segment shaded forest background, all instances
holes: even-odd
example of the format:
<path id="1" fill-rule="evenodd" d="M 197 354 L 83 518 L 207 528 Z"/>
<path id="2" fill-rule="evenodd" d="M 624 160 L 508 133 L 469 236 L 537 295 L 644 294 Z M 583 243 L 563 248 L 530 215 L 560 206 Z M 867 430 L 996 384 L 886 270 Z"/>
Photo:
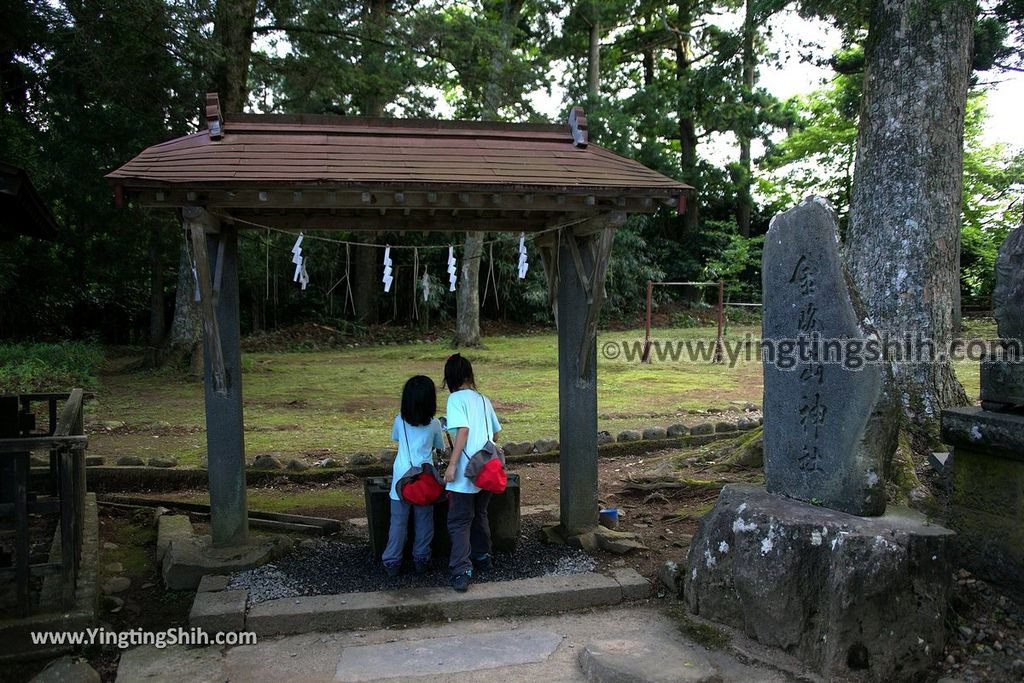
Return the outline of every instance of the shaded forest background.
<path id="1" fill-rule="evenodd" d="M 65 2 L 0 1 L 0 159 L 27 169 L 63 228 L 58 243 L 21 240 L 0 244 L 0 340 L 88 339 L 106 343 L 161 345 L 174 333 L 175 305 L 190 299 L 190 273 L 183 272 L 181 221 L 171 212 L 115 207 L 104 175 L 149 145 L 197 130 L 203 94 L 213 88 L 248 111 L 543 121 L 530 96 L 558 80 L 565 114 L 577 103 L 586 108 L 592 141 L 696 187 L 688 212 L 635 217 L 617 235 L 603 316 L 617 320 L 640 319 L 646 280 L 725 280 L 732 300 L 759 301 L 761 243 L 770 218 L 812 191 L 829 197 L 844 223 L 850 203 L 869 3 L 838 0 L 682 0 L 670 3 L 641 0 L 468 0 L 464 2 L 397 0 L 112 0 Z M 243 329 L 249 331 L 313 322 L 356 333 L 377 322 L 410 324 L 415 285 L 403 253 L 394 256 L 398 279 L 390 295 L 379 287 L 380 253 L 321 241 L 304 244 L 312 286 L 303 293 L 290 281 L 290 236 L 249 230 L 243 234 L 241 278 Z M 974 87 L 969 98 L 965 131 L 961 292 L 964 301 L 984 303 L 991 294 L 995 251 L 1009 230 L 1020 222 L 1024 152 L 982 143 L 986 115 L 983 89 Z M 842 29 L 843 49 L 825 58 L 835 74 L 829 84 L 784 102 L 758 86 L 757 69 L 779 58 L 769 51 L 768 17 L 789 10 L 825 18 Z M 483 254 L 478 280 L 483 318 L 532 323 L 551 320 L 537 255 L 526 281 L 516 280 L 517 240 L 512 235 Z M 974 68 L 978 71 L 1020 70 L 1022 0 L 983 3 L 975 23 Z M 421 326 L 453 320 L 457 309 L 438 256 L 429 303 L 420 302 Z M 455 244 L 462 252 L 464 235 L 378 235 L 375 242 Z M 727 133 L 735 155 L 724 163 L 706 152 L 711 137 Z M 345 307 L 339 281 L 351 263 L 358 312 Z M 739 14 L 738 28 L 721 28 L 722 13 Z M 493 267 L 496 286 L 483 286 Z"/>

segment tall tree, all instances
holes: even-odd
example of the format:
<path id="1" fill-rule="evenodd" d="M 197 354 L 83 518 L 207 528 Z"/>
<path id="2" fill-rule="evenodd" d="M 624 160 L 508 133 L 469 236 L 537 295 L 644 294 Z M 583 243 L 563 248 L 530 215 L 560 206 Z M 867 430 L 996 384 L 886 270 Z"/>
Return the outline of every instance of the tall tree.
<path id="1" fill-rule="evenodd" d="M 222 111 L 230 114 L 244 111 L 249 93 L 249 72 L 251 60 L 253 31 L 256 17 L 257 0 L 216 0 L 213 12 L 212 46 L 207 50 L 210 60 L 207 70 L 207 81 L 210 87 L 219 94 Z M 199 376 L 202 370 L 201 316 L 194 294 L 194 276 L 187 243 L 187 236 L 183 235 L 179 259 L 174 315 L 164 354 L 166 362 L 179 363 L 186 358 L 191 375 Z"/>
<path id="2" fill-rule="evenodd" d="M 865 56 L 864 84 L 846 254 L 852 275 L 879 331 L 901 340 L 906 334 L 929 338 L 938 352 L 950 348 L 959 286 L 961 201 L 962 193 L 964 116 L 972 62 L 972 32 L 977 6 L 970 0 L 876 0 L 871 6 Z M 925 439 L 933 438 L 940 408 L 968 401 L 948 359 L 931 362 L 894 364 L 897 393 L 914 434 Z"/>

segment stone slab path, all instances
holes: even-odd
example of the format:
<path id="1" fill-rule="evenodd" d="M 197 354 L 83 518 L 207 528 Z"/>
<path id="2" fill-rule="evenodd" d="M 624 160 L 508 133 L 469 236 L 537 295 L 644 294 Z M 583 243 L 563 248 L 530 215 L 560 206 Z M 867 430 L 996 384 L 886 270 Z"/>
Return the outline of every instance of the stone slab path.
<path id="1" fill-rule="evenodd" d="M 658 610 L 642 607 L 627 607 L 530 618 L 508 618 L 459 621 L 410 628 L 303 634 L 262 638 L 257 645 L 228 648 L 133 648 L 122 655 L 116 683 L 156 682 L 243 683 L 260 681 L 347 682 L 379 680 L 390 681 L 493 683 L 500 681 L 654 681 L 668 680 L 665 668 L 649 670 L 624 651 L 621 661 L 613 652 L 618 643 L 634 642 L 651 657 L 657 652 L 664 662 L 682 663 L 687 671 L 683 681 L 777 683 L 792 680 L 775 670 L 744 664 L 725 651 L 708 650 L 680 635 L 674 623 Z M 581 658 L 588 648 L 601 654 L 599 666 L 581 667 Z"/>

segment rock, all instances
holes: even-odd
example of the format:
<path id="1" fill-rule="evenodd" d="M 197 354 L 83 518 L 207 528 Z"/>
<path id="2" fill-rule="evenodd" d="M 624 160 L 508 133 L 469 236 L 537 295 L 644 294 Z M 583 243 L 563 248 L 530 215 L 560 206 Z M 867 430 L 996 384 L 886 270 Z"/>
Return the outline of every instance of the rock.
<path id="1" fill-rule="evenodd" d="M 251 466 L 252 469 L 273 470 L 281 469 L 281 463 L 276 457 L 270 454 L 261 454 L 256 456 Z"/>
<path id="2" fill-rule="evenodd" d="M 327 457 L 317 461 L 313 463 L 314 467 L 323 468 L 336 468 L 340 467 L 340 462 L 331 457 Z"/>
<path id="3" fill-rule="evenodd" d="M 615 436 L 609 432 L 605 430 L 600 430 L 597 435 L 597 442 L 599 446 L 602 445 L 615 442 Z"/>
<path id="4" fill-rule="evenodd" d="M 142 458 L 135 456 L 121 456 L 115 461 L 117 466 L 142 466 L 145 464 Z"/>
<path id="5" fill-rule="evenodd" d="M 646 546 L 641 542 L 636 533 L 616 531 L 599 526 L 594 529 L 593 533 L 596 538 L 597 546 L 603 550 L 616 554 L 625 554 L 637 550 L 647 550 Z"/>
<path id="6" fill-rule="evenodd" d="M 713 407 L 708 409 L 707 408 L 706 413 L 710 415 L 715 415 L 720 414 L 724 412 L 722 409 Z"/>
<path id="7" fill-rule="evenodd" d="M 131 587 L 131 581 L 128 577 L 120 576 L 113 577 L 104 582 L 101 587 L 104 594 L 109 595 L 123 592 Z"/>
<path id="8" fill-rule="evenodd" d="M 148 464 L 150 467 L 161 468 L 172 468 L 178 466 L 178 461 L 172 457 L 153 457 L 149 459 Z"/>
<path id="9" fill-rule="evenodd" d="M 680 596 L 682 591 L 683 577 L 683 573 L 680 568 L 679 564 L 671 560 L 666 560 L 658 569 L 657 577 L 659 582 L 675 596 Z"/>
<path id="10" fill-rule="evenodd" d="M 724 487 L 713 509 L 703 518 L 688 553 L 683 595 L 691 613 L 737 628 L 764 645 L 785 650 L 829 680 L 887 681 L 921 676 L 943 652 L 947 603 L 950 586 L 953 533 L 904 508 L 879 517 L 859 517 L 768 493 L 760 486 L 733 484 Z"/>
<path id="11" fill-rule="evenodd" d="M 348 520 L 348 523 L 355 528 L 364 529 L 368 529 L 368 520 L 365 516 L 360 518 L 352 518 Z"/>
<path id="12" fill-rule="evenodd" d="M 738 430 L 737 425 L 731 422 L 725 421 L 718 421 L 715 425 L 715 433 L 723 433 L 734 432 Z"/>
<path id="13" fill-rule="evenodd" d="M 349 456 L 348 461 L 348 465 L 353 467 L 368 466 L 376 464 L 378 461 L 371 453 L 359 452 Z"/>
<path id="14" fill-rule="evenodd" d="M 650 427 L 643 430 L 642 436 L 643 440 L 661 440 L 667 438 L 667 430 L 663 427 Z"/>
<path id="15" fill-rule="evenodd" d="M 559 442 L 557 439 L 549 438 L 543 438 L 536 441 L 534 445 L 538 453 L 548 453 L 559 449 Z"/>
<path id="16" fill-rule="evenodd" d="M 104 569 L 107 573 L 114 574 L 118 574 L 124 571 L 122 563 L 118 562 L 112 562 L 105 565 Z"/>
<path id="17" fill-rule="evenodd" d="M 194 531 L 189 518 L 185 515 L 164 515 L 158 518 L 157 546 L 156 553 L 157 562 L 161 563 L 172 543 L 190 541 L 194 538 Z"/>
<path id="18" fill-rule="evenodd" d="M 286 468 L 290 471 L 301 472 L 309 469 L 309 465 L 303 461 L 297 458 L 293 458 L 288 461 Z"/>
<path id="19" fill-rule="evenodd" d="M 120 547 L 116 544 L 112 542 L 105 542 L 102 544 L 102 548 L 106 550 L 115 550 L 119 548 Z"/>
<path id="20" fill-rule="evenodd" d="M 158 525 L 159 521 L 162 516 L 170 513 L 170 511 L 167 507 L 159 506 L 153 509 L 153 521 L 154 525 Z"/>
<path id="21" fill-rule="evenodd" d="M 31 679 L 30 683 L 100 683 L 101 679 L 98 673 L 84 660 L 69 656 L 64 656 L 49 663 L 41 672 Z"/>
<path id="22" fill-rule="evenodd" d="M 690 434 L 690 428 L 684 424 L 678 423 L 669 426 L 666 431 L 667 437 L 672 438 L 677 438 L 686 436 Z"/>
<path id="23" fill-rule="evenodd" d="M 765 241 L 762 270 L 764 361 L 764 470 L 768 491 L 860 516 L 881 515 L 886 508 L 885 466 L 895 451 L 899 417 L 884 364 L 864 362 L 864 354 L 851 355 L 849 364 L 833 358 L 835 347 L 814 341 L 844 340 L 843 350 L 877 337 L 840 258 L 836 217 L 823 200 L 811 198 L 773 219 Z M 801 354 L 813 360 L 800 362 Z"/>
<path id="24" fill-rule="evenodd" d="M 125 421 L 113 420 L 100 420 L 92 424 L 93 428 L 108 431 L 124 428 L 126 425 Z"/>
<path id="25" fill-rule="evenodd" d="M 119 612 L 123 609 L 125 602 L 122 598 L 112 595 L 108 595 L 103 598 L 103 608 L 110 613 L 114 614 Z"/>
<path id="26" fill-rule="evenodd" d="M 999 338 L 1006 340 L 1024 340 L 1024 224 L 1011 232 L 1000 247 L 996 263 L 996 281 L 993 296 L 993 313 L 996 320 Z"/>
<path id="27" fill-rule="evenodd" d="M 516 456 L 530 454 L 534 448 L 533 442 L 527 441 L 514 442 L 514 441 L 503 444 L 502 446 L 506 455 Z"/>
<path id="28" fill-rule="evenodd" d="M 49 459 L 39 456 L 32 454 L 34 455 L 30 455 L 30 468 L 49 468 Z"/>
<path id="29" fill-rule="evenodd" d="M 85 463 L 87 467 L 94 467 L 103 466 L 105 462 L 103 456 L 95 455 L 87 455 L 85 459 Z"/>
<path id="30" fill-rule="evenodd" d="M 196 592 L 216 592 L 225 590 L 230 582 L 230 577 L 226 575 L 211 575 L 202 576 Z"/>
<path id="31" fill-rule="evenodd" d="M 737 420 L 736 427 L 738 430 L 745 431 L 753 429 L 758 426 L 757 421 L 754 419 L 744 417 Z"/>
<path id="32" fill-rule="evenodd" d="M 397 456 L 398 452 L 396 448 L 386 448 L 378 450 L 378 461 L 386 467 L 392 467 Z"/>
<path id="33" fill-rule="evenodd" d="M 617 437 L 617 442 L 633 442 L 642 440 L 643 436 L 639 430 L 624 430 L 619 433 Z"/>
<path id="34" fill-rule="evenodd" d="M 690 429 L 690 435 L 709 435 L 715 433 L 715 426 L 711 423 L 705 422 L 692 426 Z"/>
<path id="35" fill-rule="evenodd" d="M 600 683 L 721 683 L 722 678 L 716 669 L 698 647 L 687 645 L 663 635 L 645 634 L 641 637 L 625 636 L 619 638 L 599 640 L 587 644 L 580 655 L 580 665 L 588 682 Z"/>

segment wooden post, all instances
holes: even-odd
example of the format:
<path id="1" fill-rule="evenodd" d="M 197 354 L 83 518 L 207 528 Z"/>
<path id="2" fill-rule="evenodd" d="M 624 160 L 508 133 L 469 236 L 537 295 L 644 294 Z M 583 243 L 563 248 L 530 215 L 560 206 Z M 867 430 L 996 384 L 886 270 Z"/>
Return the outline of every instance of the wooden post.
<path id="1" fill-rule="evenodd" d="M 14 511 L 16 522 L 15 561 L 16 587 L 18 610 L 21 616 L 27 616 L 30 609 L 30 556 L 29 526 L 28 513 L 28 484 L 30 475 L 29 470 L 30 457 L 28 452 L 13 454 L 15 481 Z"/>
<path id="2" fill-rule="evenodd" d="M 593 528 L 597 522 L 598 504 L 596 352 L 596 331 L 597 319 L 603 299 L 604 280 L 614 227 L 622 222 L 618 214 L 593 219 L 592 224 L 563 229 L 557 242 L 556 313 L 558 332 L 560 461 L 560 521 L 562 534 L 572 536 Z M 590 242 L 581 246 L 580 239 Z"/>
<path id="3" fill-rule="evenodd" d="M 652 302 L 653 282 L 648 279 L 646 294 L 646 314 L 645 341 L 641 360 L 646 363 L 650 363 L 650 352 L 651 342 L 650 338 L 652 311 Z"/>
<path id="4" fill-rule="evenodd" d="M 207 231 L 204 251 L 209 259 L 220 259 L 220 289 L 215 308 L 212 301 L 212 280 L 206 279 L 207 288 L 201 289 L 201 296 L 214 309 L 217 335 L 207 334 L 208 326 L 204 324 L 204 376 L 208 469 L 211 515 L 211 534 L 214 547 L 230 547 L 244 545 L 248 540 L 247 501 L 246 496 L 240 344 L 238 275 L 238 234 L 234 226 L 224 226 L 216 233 Z M 219 268 L 208 260 L 199 273 L 201 283 Z M 204 212 L 203 221 L 216 229 L 216 220 Z"/>
<path id="5" fill-rule="evenodd" d="M 724 324 L 724 281 L 719 279 L 718 286 L 718 290 L 717 323 L 718 327 L 717 336 L 714 359 L 714 363 L 722 363 L 724 356 L 723 340 Z"/>

